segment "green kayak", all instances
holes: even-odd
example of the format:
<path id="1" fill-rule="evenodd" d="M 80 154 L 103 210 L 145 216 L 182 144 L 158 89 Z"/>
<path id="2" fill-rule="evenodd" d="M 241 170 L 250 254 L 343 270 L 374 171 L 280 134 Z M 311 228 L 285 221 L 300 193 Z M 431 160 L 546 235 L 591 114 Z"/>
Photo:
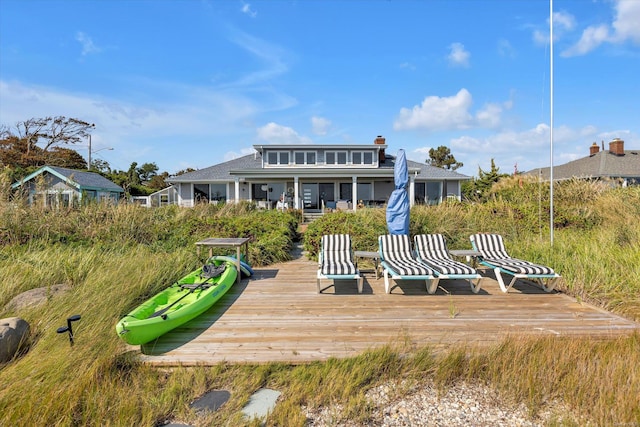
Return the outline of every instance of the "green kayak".
<path id="1" fill-rule="evenodd" d="M 198 316 L 207 310 L 225 294 L 235 282 L 238 274 L 234 263 L 226 260 L 219 260 L 213 256 L 203 268 L 197 269 L 143 303 L 122 318 L 116 325 L 117 334 L 129 344 L 136 345 L 147 343 Z"/>

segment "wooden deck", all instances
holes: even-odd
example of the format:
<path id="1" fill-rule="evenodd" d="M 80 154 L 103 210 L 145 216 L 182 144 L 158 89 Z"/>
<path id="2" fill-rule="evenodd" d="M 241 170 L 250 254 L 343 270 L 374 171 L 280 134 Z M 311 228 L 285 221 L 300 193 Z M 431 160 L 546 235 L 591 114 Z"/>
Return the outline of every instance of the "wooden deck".
<path id="1" fill-rule="evenodd" d="M 336 357 L 352 356 L 374 347 L 395 342 L 409 343 L 414 346 L 430 345 L 438 349 L 461 343 L 473 345 L 494 344 L 508 334 L 550 335 L 560 337 L 583 336 L 605 339 L 640 331 L 640 324 L 583 303 L 561 293 L 546 293 L 531 284 L 519 282 L 506 295 L 501 292 L 491 273 L 485 277 L 480 294 L 472 294 L 466 280 L 442 281 L 436 294 L 428 296 L 423 281 L 403 281 L 389 294 L 384 293 L 384 278 L 376 279 L 374 272 L 365 270 L 364 294 L 357 294 L 355 281 L 340 281 L 320 295 L 315 292 L 317 263 L 302 258 L 256 270 L 254 276 L 235 285 L 212 309 L 185 325 L 142 347 L 130 347 L 136 351 L 141 350 L 141 359 L 147 363 L 159 365 L 210 365 L 225 361 L 232 363 L 263 363 L 275 361 L 295 363 L 304 363 Z"/>

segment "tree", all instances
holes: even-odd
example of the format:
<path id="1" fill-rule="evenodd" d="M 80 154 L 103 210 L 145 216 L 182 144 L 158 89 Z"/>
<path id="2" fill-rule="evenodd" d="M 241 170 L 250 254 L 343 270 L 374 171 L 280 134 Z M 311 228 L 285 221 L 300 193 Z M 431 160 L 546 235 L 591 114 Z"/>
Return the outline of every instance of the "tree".
<path id="1" fill-rule="evenodd" d="M 161 174 L 153 176 L 151 179 L 147 184 L 148 188 L 154 191 L 160 190 L 165 188 L 168 186 L 165 180 L 171 176 L 166 171 Z"/>
<path id="2" fill-rule="evenodd" d="M 498 182 L 501 178 L 511 176 L 508 174 L 500 173 L 498 168 L 495 164 L 493 157 L 491 160 L 491 167 L 490 171 L 486 172 L 479 167 L 478 178 L 463 183 L 462 190 L 463 195 L 466 199 L 473 200 L 484 201 L 487 199 L 487 195 L 494 183 Z"/>
<path id="3" fill-rule="evenodd" d="M 80 142 L 90 134 L 90 130 L 95 126 L 79 119 L 60 116 L 55 117 L 35 118 L 16 123 L 17 136 L 21 139 L 25 140 L 27 144 L 27 154 L 38 144 L 42 144 L 42 151 L 47 151 L 51 148 L 63 144 L 74 144 Z"/>
<path id="4" fill-rule="evenodd" d="M 179 176 L 187 173 L 196 171 L 196 169 L 192 168 L 186 168 L 188 169 L 181 170 L 175 173 L 175 176 Z"/>
<path id="5" fill-rule="evenodd" d="M 87 164 L 83 156 L 82 156 L 76 151 L 71 149 L 59 147 L 53 147 L 49 152 L 45 152 L 45 163 L 49 165 L 63 167 L 73 169 L 83 169 L 87 168 Z"/>
<path id="6" fill-rule="evenodd" d="M 153 177 L 157 175 L 158 167 L 155 163 L 145 163 L 138 169 L 138 173 L 142 182 L 146 183 L 152 179 Z"/>
<path id="7" fill-rule="evenodd" d="M 32 169 L 47 164 L 74 168 L 85 169 L 87 165 L 78 153 L 60 145 L 73 144 L 79 142 L 88 135 L 90 130 L 94 126 L 78 119 L 60 116 L 56 117 L 34 118 L 16 123 L 14 130 L 4 125 L 0 129 L 0 161 L 4 164 L 13 168 Z"/>
<path id="8" fill-rule="evenodd" d="M 106 176 L 110 174 L 111 172 L 111 168 L 109 164 L 106 160 L 98 159 L 94 160 L 92 160 L 92 169 L 97 171 L 97 172 Z"/>
<path id="9" fill-rule="evenodd" d="M 455 157 L 450 153 L 450 149 L 445 146 L 440 146 L 436 149 L 431 148 L 429 151 L 429 159 L 426 160 L 426 164 L 437 167 L 450 170 L 455 170 L 463 166 L 463 163 L 456 161 Z"/>

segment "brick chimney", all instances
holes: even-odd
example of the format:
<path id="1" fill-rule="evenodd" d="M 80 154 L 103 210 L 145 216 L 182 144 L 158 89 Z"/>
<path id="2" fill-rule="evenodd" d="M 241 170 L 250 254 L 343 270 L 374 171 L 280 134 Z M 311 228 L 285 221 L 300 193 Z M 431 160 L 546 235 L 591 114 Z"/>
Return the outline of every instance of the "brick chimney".
<path id="1" fill-rule="evenodd" d="M 620 156 L 624 155 L 624 141 L 619 138 L 614 138 L 609 144 L 609 149 L 610 153 L 616 155 Z"/>
<path id="2" fill-rule="evenodd" d="M 592 156 L 596 154 L 601 150 L 596 142 L 592 142 L 594 143 L 590 146 L 590 156 Z"/>
<path id="3" fill-rule="evenodd" d="M 378 135 L 374 141 L 374 144 L 379 145 L 385 145 L 386 143 L 386 139 L 380 135 Z M 385 160 L 386 156 L 385 149 L 380 147 L 379 152 L 379 163 L 383 163 Z"/>

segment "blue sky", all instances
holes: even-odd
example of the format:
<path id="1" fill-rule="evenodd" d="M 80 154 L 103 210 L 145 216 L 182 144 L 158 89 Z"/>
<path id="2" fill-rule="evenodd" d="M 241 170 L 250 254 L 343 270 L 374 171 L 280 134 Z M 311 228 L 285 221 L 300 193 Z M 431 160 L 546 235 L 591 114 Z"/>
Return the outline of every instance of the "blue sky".
<path id="1" fill-rule="evenodd" d="M 96 125 L 92 138 L 94 157 L 108 161 L 113 169 L 127 170 L 132 162 L 155 162 L 161 171 L 173 173 L 188 167 L 199 169 L 253 152 L 253 144 L 286 143 L 372 144 L 378 134 L 386 137 L 391 155 L 404 148 L 409 159 L 424 162 L 430 149 L 443 145 L 465 166 L 458 171 L 473 176 L 489 168 L 492 157 L 502 172 L 522 171 L 550 165 L 549 0 L 471 0 L 215 1 L 211 0 L 157 1 L 129 0 L 111 1 L 1 0 L 0 5 L 0 123 L 9 126 L 32 117 L 63 116 L 79 118 Z M 640 149 L 640 0 L 554 0 L 554 165 L 587 156 L 590 143 L 622 138 L 627 149 Z M 86 158 L 87 147 L 76 147 Z"/>

